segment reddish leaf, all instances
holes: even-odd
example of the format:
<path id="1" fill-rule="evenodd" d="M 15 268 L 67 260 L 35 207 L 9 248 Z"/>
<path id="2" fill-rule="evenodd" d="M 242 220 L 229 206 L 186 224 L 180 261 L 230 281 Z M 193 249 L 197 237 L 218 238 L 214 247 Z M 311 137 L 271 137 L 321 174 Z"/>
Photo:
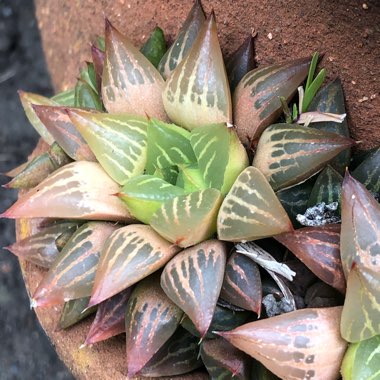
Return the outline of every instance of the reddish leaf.
<path id="1" fill-rule="evenodd" d="M 85 345 L 93 344 L 97 342 L 102 341 L 122 333 L 125 332 L 125 315 L 127 307 L 127 303 L 131 295 L 132 289 L 131 287 L 105 301 L 98 306 L 97 313 L 88 333 L 85 341 Z"/>
<path id="2" fill-rule="evenodd" d="M 345 293 L 346 285 L 340 257 L 340 225 L 333 224 L 317 227 L 308 227 L 299 229 L 292 232 L 275 236 L 275 239 L 284 245 L 316 275 L 324 282 L 337 289 L 342 293 Z"/>

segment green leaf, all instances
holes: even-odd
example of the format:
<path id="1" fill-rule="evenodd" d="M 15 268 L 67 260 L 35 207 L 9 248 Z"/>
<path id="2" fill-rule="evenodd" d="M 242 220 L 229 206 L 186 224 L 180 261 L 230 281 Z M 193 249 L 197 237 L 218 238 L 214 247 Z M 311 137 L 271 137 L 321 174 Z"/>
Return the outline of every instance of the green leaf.
<path id="1" fill-rule="evenodd" d="M 199 347 L 198 343 L 199 339 L 194 336 L 186 330 L 180 327 L 176 331 L 142 369 L 139 374 L 145 377 L 150 377 L 173 376 L 185 374 L 202 366 L 202 362 L 199 357 Z"/>
<path id="2" fill-rule="evenodd" d="M 262 173 L 257 169 L 253 167 L 248 167 L 240 174 L 229 193 L 224 200 L 218 215 L 218 237 L 222 240 L 238 242 L 259 239 L 271 236 L 292 230 L 292 225 L 284 209 Z"/>
<path id="3" fill-rule="evenodd" d="M 105 340 L 125 332 L 125 315 L 127 307 L 127 303 L 132 293 L 132 287 L 131 287 L 117 294 L 98 305 L 96 315 L 91 325 L 84 344 L 89 345 Z"/>
<path id="4" fill-rule="evenodd" d="M 201 345 L 201 357 L 211 378 L 217 380 L 228 380 L 232 378 L 235 379 L 248 380 L 252 360 L 248 355 L 239 350 L 222 338 L 217 338 L 219 339 L 205 340 Z"/>
<path id="5" fill-rule="evenodd" d="M 311 62 L 309 68 L 307 80 L 305 88 L 305 90 L 308 90 L 312 83 L 314 78 L 316 68 L 318 63 L 319 57 L 319 53 L 317 52 L 315 52 L 312 56 Z"/>
<path id="6" fill-rule="evenodd" d="M 176 185 L 183 188 L 187 192 L 194 192 L 208 188 L 203 178 L 202 173 L 199 168 L 197 164 L 182 167 L 181 168 L 178 174 Z"/>
<path id="7" fill-rule="evenodd" d="M 162 58 L 159 64 L 158 69 L 165 80 L 169 77 L 171 73 L 187 54 L 196 39 L 201 28 L 205 21 L 205 15 L 200 0 L 195 0 L 193 5 L 183 25 L 180 30 L 176 39 Z"/>
<path id="8" fill-rule="evenodd" d="M 68 108 L 67 107 L 55 106 L 33 105 L 33 109 L 49 132 L 68 156 L 77 161 L 96 161 L 96 159 L 90 148 L 72 122 L 67 112 Z M 84 110 L 79 112 L 81 112 L 90 114 L 90 112 Z"/>
<path id="9" fill-rule="evenodd" d="M 150 224 L 157 232 L 167 240 L 175 244 L 185 248 L 208 239 L 216 232 L 216 220 L 218 211 L 222 201 L 222 195 L 218 190 L 212 189 L 207 189 L 186 195 L 178 196 L 164 203 L 156 212 L 151 219 Z"/>
<path id="10" fill-rule="evenodd" d="M 262 292 L 262 286 L 260 272 L 258 266 L 254 261 L 243 255 L 233 251 L 227 262 L 222 288 L 220 297 L 232 304 L 247 310 L 251 310 L 260 316 L 261 312 Z"/>
<path id="11" fill-rule="evenodd" d="M 98 94 L 95 69 L 93 62 L 86 62 L 86 65 L 80 71 L 80 79 L 90 86 L 91 89 L 97 94 Z"/>
<path id="12" fill-rule="evenodd" d="M 78 80 L 75 89 L 75 106 L 79 108 L 83 108 L 94 109 L 101 111 L 103 108 L 101 101 L 98 95 L 88 83 L 82 80 Z"/>
<path id="13" fill-rule="evenodd" d="M 206 125 L 218 123 L 227 123 L 232 124 L 232 108 L 230 91 L 222 54 L 218 40 L 216 24 L 214 14 L 211 15 L 200 31 L 196 40 L 186 56 L 171 74 L 166 83 L 163 94 L 163 101 L 165 109 L 170 119 L 178 125 L 190 130 Z"/>
<path id="14" fill-rule="evenodd" d="M 66 165 L 56 171 L 38 185 L 23 196 L 19 198 L 17 202 L 1 215 L 2 217 L 13 218 L 54 218 L 73 219 L 96 220 L 105 220 L 130 222 L 134 220 L 130 215 L 120 199 L 114 195 L 120 191 L 119 186 L 106 174 L 99 164 L 85 161 L 79 161 Z"/>
<path id="15" fill-rule="evenodd" d="M 56 106 L 57 104 L 54 100 L 47 98 L 43 96 L 27 92 L 19 91 L 19 96 L 26 115 L 28 119 L 31 124 L 42 138 L 47 144 L 52 145 L 55 140 L 54 138 L 37 115 L 32 105 L 39 105 Z"/>
<path id="16" fill-rule="evenodd" d="M 265 129 L 271 124 L 276 121 L 281 114 L 282 108 L 280 97 L 284 97 L 288 103 L 296 92 L 298 87 L 306 77 L 310 61 L 310 57 L 256 69 L 251 71 L 243 77 L 236 89 L 233 98 L 234 120 L 240 140 L 246 145 L 250 145 L 253 140 L 257 140 Z"/>
<path id="17" fill-rule="evenodd" d="M 318 176 L 311 193 L 306 207 L 312 207 L 319 203 L 324 202 L 327 204 L 334 202 L 340 203 L 341 193 L 341 189 L 343 178 L 338 172 L 329 165 L 318 175 Z M 305 211 L 303 209 L 302 213 Z"/>
<path id="18" fill-rule="evenodd" d="M 160 27 L 156 26 L 149 37 L 140 50 L 143 55 L 157 68 L 160 62 L 166 51 L 166 44 L 165 37 L 163 31 Z"/>
<path id="19" fill-rule="evenodd" d="M 71 327 L 95 312 L 96 311 L 96 307 L 91 308 L 87 308 L 89 297 L 83 297 L 85 298 L 80 298 L 66 302 L 65 302 L 59 322 L 59 328 L 64 329 Z"/>
<path id="20" fill-rule="evenodd" d="M 259 141 L 254 159 L 252 165 L 260 170 L 265 176 L 275 191 L 292 186 L 307 179 L 320 170 L 332 159 L 343 150 L 353 145 L 353 140 L 333 133 L 299 125 L 285 124 L 274 124 L 267 128 L 263 133 Z"/>
<path id="21" fill-rule="evenodd" d="M 149 226 L 132 224 L 119 229 L 105 242 L 97 269 L 95 281 L 92 292 L 91 300 L 88 305 L 92 306 L 98 304 L 131 286 L 164 266 L 180 249 L 166 241 L 160 236 Z"/>
<path id="22" fill-rule="evenodd" d="M 148 150 L 146 168 L 148 174 L 153 174 L 156 168 L 166 168 L 175 165 L 188 165 L 197 161 L 190 143 L 190 133 L 174 124 L 168 124 L 155 119 L 150 119 L 149 122 L 147 132 Z"/>
<path id="23" fill-rule="evenodd" d="M 108 175 L 117 182 L 122 185 L 130 178 L 143 173 L 145 165 L 147 153 L 147 121 L 143 117 L 128 115 L 112 115 L 105 113 L 91 113 L 79 110 L 68 110 L 70 119 L 85 140 Z"/>
<path id="24" fill-rule="evenodd" d="M 190 141 L 198 161 L 198 165 L 207 186 L 218 189 L 224 194 L 228 193 L 237 177 L 248 165 L 248 157 L 246 152 L 239 140 L 234 129 L 227 128 L 225 124 L 212 124 L 214 125 L 205 126 L 192 131 Z"/>
<path id="25" fill-rule="evenodd" d="M 153 217 L 156 212 L 165 202 L 185 193 L 184 189 L 173 185 L 161 179 L 151 175 L 139 175 L 141 176 L 136 176 L 127 181 L 119 194 L 120 198 L 126 205 L 131 214 L 139 220 L 147 224 L 151 223 Z"/>
<path id="26" fill-rule="evenodd" d="M 229 56 L 226 62 L 226 68 L 229 80 L 231 90 L 232 94 L 233 92 L 240 81 L 245 75 L 256 67 L 254 57 L 254 37 L 250 34 L 239 47 L 238 49 Z"/>
<path id="27" fill-rule="evenodd" d="M 110 113 L 122 113 L 137 114 L 143 116 L 148 115 L 163 120 L 167 119 L 163 106 L 162 99 L 162 94 L 165 84 L 160 74 L 152 64 L 128 39 L 112 26 L 110 22 L 106 19 L 106 47 L 104 67 L 102 78 L 102 99 L 106 110 Z"/>
<path id="28" fill-rule="evenodd" d="M 348 342 L 356 342 L 367 339 L 380 334 L 380 278 L 379 274 L 380 258 L 380 206 L 364 186 L 354 179 L 347 173 L 343 183 L 342 196 L 341 254 L 343 267 L 347 280 L 347 289 L 341 322 L 341 334 Z"/>
<path id="29" fill-rule="evenodd" d="M 43 306 L 56 305 L 69 300 L 86 297 L 90 296 L 95 278 L 95 273 L 98 263 L 101 250 L 105 241 L 118 227 L 110 223 L 96 222 L 90 222 L 85 224 L 76 231 L 66 245 L 34 292 L 31 305 L 34 307 L 39 306 Z"/>
<path id="30" fill-rule="evenodd" d="M 343 359 L 341 370 L 342 375 L 344 380 L 354 380 L 358 379 L 363 380 L 375 380 L 379 378 L 380 374 L 379 361 L 380 363 L 380 336 L 378 335 L 366 340 L 350 345 Z"/>
<path id="31" fill-rule="evenodd" d="M 155 274 L 139 283 L 134 290 L 129 300 L 125 318 L 126 332 L 126 341 L 127 365 L 128 377 L 132 377 L 142 369 L 153 356 L 165 343 L 173 334 L 177 328 L 183 315 L 182 310 L 175 305 L 165 294 L 160 287 L 159 279 L 159 275 Z"/>
<path id="32" fill-rule="evenodd" d="M 74 107 L 75 103 L 75 90 L 73 89 L 69 90 L 67 90 L 57 94 L 50 99 L 59 105 L 63 106 Z"/>
<path id="33" fill-rule="evenodd" d="M 311 102 L 322 85 L 325 79 L 326 75 L 326 70 L 322 69 L 318 74 L 311 84 L 306 90 L 303 99 L 302 107 L 302 111 L 303 113 L 307 111 Z"/>
<path id="34" fill-rule="evenodd" d="M 314 98 L 308 108 L 309 111 L 316 111 L 337 114 L 346 114 L 344 95 L 342 85 L 340 79 L 338 78 L 329 83 L 320 90 Z M 345 118 L 342 123 L 334 122 L 326 122 L 312 123 L 310 127 L 335 133 L 349 138 L 349 130 L 347 121 Z M 334 167 L 340 174 L 343 174 L 350 161 L 350 149 L 346 149 L 338 155 L 335 159 L 331 161 L 330 165 Z"/>
<path id="35" fill-rule="evenodd" d="M 352 172 L 352 176 L 360 182 L 365 185 L 368 190 L 375 194 L 380 194 L 380 147 L 379 147 L 368 155 L 364 161 Z"/>
<path id="36" fill-rule="evenodd" d="M 298 229 L 292 232 L 278 235 L 274 238 L 286 247 L 318 277 L 327 284 L 335 288 L 344 294 L 346 290 L 346 284 L 340 257 L 340 225 L 336 224 L 330 224 L 325 226 L 313 227 L 309 227 Z"/>
<path id="37" fill-rule="evenodd" d="M 56 241 L 61 235 L 69 233 L 72 235 L 78 227 L 78 223 L 74 222 L 64 222 L 62 223 L 57 223 L 42 229 L 41 231 L 26 238 L 15 242 L 15 243 L 10 246 L 5 248 L 20 258 L 45 268 L 50 268 L 51 266 L 60 254 L 60 250 L 57 246 Z"/>
<path id="38" fill-rule="evenodd" d="M 161 277 L 161 286 L 167 296 L 181 308 L 189 317 L 192 320 L 201 336 L 205 336 L 211 323 L 222 284 L 227 254 L 227 248 L 225 244 L 217 240 L 210 240 L 187 249 L 178 254 L 166 265 Z"/>
<path id="39" fill-rule="evenodd" d="M 231 331 L 218 333 L 236 347 L 245 352 L 260 362 L 272 372 L 282 379 L 304 379 L 308 378 L 323 379 L 339 379 L 339 371 L 342 359 L 346 349 L 347 343 L 341 338 L 338 325 L 342 308 L 337 306 L 332 308 L 304 309 L 261 320 L 243 325 Z"/>

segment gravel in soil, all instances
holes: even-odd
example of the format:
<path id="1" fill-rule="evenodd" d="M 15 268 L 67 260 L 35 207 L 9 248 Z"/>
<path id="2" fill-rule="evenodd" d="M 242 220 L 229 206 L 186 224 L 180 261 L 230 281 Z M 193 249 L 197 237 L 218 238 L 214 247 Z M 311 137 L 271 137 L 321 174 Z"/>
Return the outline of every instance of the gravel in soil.
<path id="1" fill-rule="evenodd" d="M 53 92 L 43 55 L 40 38 L 34 14 L 33 0 L 0 0 L 0 173 L 3 173 L 25 161 L 37 142 L 38 137 L 25 118 L 17 93 L 18 89 L 39 93 L 49 96 Z M 8 251 L 1 249 L 0 260 L 0 380 L 27 379 L 45 379 L 68 380 L 73 378 L 58 357 L 32 311 L 28 307 L 29 302 L 17 259 Z M 8 246 L 15 241 L 14 221 L 0 219 L 0 247 Z M 0 203 L 0 211 L 5 210 L 16 200 L 17 191 L 1 190 Z M 0 176 L 1 186 L 8 181 L 7 177 Z"/>

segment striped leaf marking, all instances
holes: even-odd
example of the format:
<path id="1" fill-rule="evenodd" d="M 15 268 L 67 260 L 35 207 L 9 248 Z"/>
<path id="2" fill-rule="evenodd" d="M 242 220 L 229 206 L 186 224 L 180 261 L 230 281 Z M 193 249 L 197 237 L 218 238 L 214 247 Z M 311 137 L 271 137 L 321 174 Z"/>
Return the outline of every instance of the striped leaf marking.
<path id="1" fill-rule="evenodd" d="M 161 277 L 161 286 L 167 296 L 181 308 L 193 322 L 201 336 L 205 336 L 211 323 L 214 313 L 216 305 L 222 285 L 227 253 L 227 248 L 225 244 L 217 240 L 210 240 L 187 249 L 178 254 L 166 265 Z"/>
<path id="2" fill-rule="evenodd" d="M 344 294 L 346 290 L 346 284 L 340 256 L 340 225 L 333 224 L 317 227 L 309 227 L 298 229 L 288 233 L 278 235 L 274 238 L 284 245 L 318 277 L 327 284 L 335 288 Z"/>
<path id="3" fill-rule="evenodd" d="M 340 203 L 341 199 L 341 190 L 343 178 L 338 172 L 329 165 L 318 174 L 318 176 L 311 193 L 308 202 L 307 207 L 312 207 L 319 203 L 324 202 L 327 204 L 334 202 Z M 305 211 L 303 209 L 302 213 Z"/>
<path id="4" fill-rule="evenodd" d="M 67 165 L 57 170 L 33 189 L 18 199 L 16 203 L 3 213 L 1 217 L 14 218 L 53 218 L 120 221 L 131 222 L 133 219 L 128 212 L 122 201 L 114 195 L 120 191 L 119 186 L 106 174 L 99 164 L 92 162 L 78 161 Z"/>
<path id="5" fill-rule="evenodd" d="M 258 168 L 265 176 L 275 191 L 297 184 L 305 180 L 320 170 L 333 158 L 340 152 L 353 144 L 353 140 L 330 132 L 322 131 L 304 126 L 288 124 L 274 124 L 267 128 L 263 133 L 259 141 L 254 159 L 252 165 Z"/>
<path id="6" fill-rule="evenodd" d="M 99 260 L 101 250 L 106 240 L 118 227 L 109 223 L 97 222 L 89 222 L 80 227 L 73 235 L 47 273 L 37 288 L 33 295 L 32 306 L 46 306 L 59 304 L 65 301 L 90 296 L 92 288 L 94 284 L 96 270 Z"/>
<path id="7" fill-rule="evenodd" d="M 308 201 L 316 180 L 316 176 L 314 176 L 309 179 L 297 185 L 276 192 L 276 194 L 289 217 L 295 227 L 300 227 L 300 225 L 296 218 L 298 214 L 303 214 L 306 210 L 308 206 Z"/>
<path id="8" fill-rule="evenodd" d="M 202 366 L 202 361 L 199 357 L 199 339 L 180 326 L 176 331 L 142 369 L 139 373 L 140 374 L 145 377 L 176 376 L 187 373 Z"/>
<path id="9" fill-rule="evenodd" d="M 54 143 L 55 139 L 36 113 L 32 105 L 38 105 L 55 106 L 58 104 L 53 100 L 37 94 L 19 91 L 20 100 L 24 109 L 26 115 L 28 119 L 31 124 L 46 143 L 50 145 Z"/>
<path id="10" fill-rule="evenodd" d="M 237 177 L 248 165 L 248 159 L 246 151 L 240 142 L 236 134 L 235 130 L 231 128 L 227 128 L 225 124 L 212 124 L 214 125 L 205 126 L 192 131 L 190 141 L 198 161 L 198 165 L 207 186 L 220 190 L 223 194 L 227 194 Z"/>
<path id="11" fill-rule="evenodd" d="M 74 107 L 75 103 L 75 90 L 71 89 L 59 93 L 53 96 L 50 100 L 54 101 L 57 104 L 63 106 Z M 33 104 L 39 104 L 34 102 L 33 102 Z M 45 104 L 48 105 L 50 104 Z"/>
<path id="12" fill-rule="evenodd" d="M 97 304 L 111 297 L 141 280 L 165 265 L 180 249 L 180 248 L 167 242 L 153 230 L 150 226 L 142 225 L 129 225 L 119 229 L 108 239 L 104 245 L 97 271 L 91 299 L 89 306 Z"/>
<path id="13" fill-rule="evenodd" d="M 375 194 L 380 194 L 380 147 L 375 150 L 375 151 L 371 152 L 367 158 L 352 172 L 352 176 L 357 180 L 365 185 L 368 190 Z"/>
<path id="14" fill-rule="evenodd" d="M 206 340 L 202 342 L 200 351 L 201 357 L 211 378 L 217 380 L 228 380 L 232 378 L 241 379 L 249 379 L 250 377 L 249 371 L 253 360 L 246 354 L 239 350 L 222 338 L 218 338 L 216 339 Z"/>
<path id="15" fill-rule="evenodd" d="M 172 71 L 173 71 L 186 55 L 196 39 L 201 28 L 205 21 L 205 15 L 200 0 L 195 0 L 193 5 L 183 25 L 180 30 L 176 39 L 159 62 L 158 69 L 165 80 L 169 77 Z"/>
<path id="16" fill-rule="evenodd" d="M 238 311 L 232 310 L 228 308 L 220 306 L 217 304 L 213 315 L 211 323 L 206 334 L 203 338 L 207 339 L 215 339 L 216 335 L 212 332 L 217 331 L 228 331 L 233 329 L 237 327 L 246 322 L 250 314 L 246 311 Z M 198 338 L 202 338 L 201 334 L 199 332 L 194 324 L 188 316 L 185 316 L 181 322 L 181 326 Z"/>
<path id="17" fill-rule="evenodd" d="M 347 173 L 343 182 L 342 199 L 341 257 L 347 280 L 347 289 L 341 322 L 341 334 L 348 342 L 356 342 L 367 339 L 380 334 L 380 228 L 380 205 L 371 195 L 366 188 Z"/>
<path id="18" fill-rule="evenodd" d="M 105 340 L 122 333 L 125 332 L 125 315 L 128 301 L 132 292 L 132 287 L 130 287 L 117 294 L 98 305 L 95 318 L 86 337 L 85 345 L 90 345 Z"/>
<path id="19" fill-rule="evenodd" d="M 258 266 L 254 261 L 247 257 L 234 251 L 233 254 L 228 259 L 224 276 L 223 284 L 220 296 L 225 300 L 244 309 L 254 311 L 259 317 L 261 313 L 262 289 L 261 277 Z"/>
<path id="20" fill-rule="evenodd" d="M 181 247 L 188 247 L 210 238 L 216 231 L 216 220 L 218 211 L 222 201 L 222 195 L 217 189 L 207 189 L 196 192 L 176 197 L 164 203 L 155 213 L 150 221 L 150 225 L 162 236 L 167 240 Z"/>
<path id="21" fill-rule="evenodd" d="M 31 159 L 23 169 L 18 173 L 14 177 L 10 182 L 2 186 L 8 188 L 28 189 L 36 186 L 44 179 L 60 167 L 61 167 L 72 161 L 55 141 L 51 146 L 48 151 L 41 154 Z"/>
<path id="22" fill-rule="evenodd" d="M 298 87 L 307 76 L 310 58 L 304 58 L 256 69 L 251 71 L 244 76 L 235 90 L 233 100 L 234 120 L 239 138 L 244 144 L 248 145 L 254 140 L 258 139 L 265 128 L 277 120 L 282 111 L 282 107 L 280 97 L 282 96 L 289 100 L 292 98 Z"/>
<path id="23" fill-rule="evenodd" d="M 159 274 L 155 274 L 145 279 L 138 284 L 134 290 L 128 303 L 125 319 L 126 331 L 126 357 L 128 376 L 131 377 L 141 370 L 144 366 L 165 343 L 173 334 L 177 328 L 183 315 L 182 310 L 175 305 L 165 294 L 160 287 L 159 278 Z"/>
<path id="24" fill-rule="evenodd" d="M 120 199 L 125 203 L 130 213 L 139 220 L 147 224 L 151 222 L 153 216 L 163 203 L 176 197 L 185 194 L 184 189 L 169 183 L 164 180 L 151 175 L 141 175 L 132 178 L 125 183 L 119 195 Z"/>
<path id="25" fill-rule="evenodd" d="M 228 332 L 224 332 L 219 334 L 240 350 L 245 352 L 266 366 L 269 370 L 282 379 L 287 380 L 316 379 L 334 380 L 339 378 L 339 371 L 341 362 L 347 346 L 346 342 L 340 337 L 339 324 L 342 308 L 337 306 L 332 308 L 304 309 L 291 312 L 270 318 L 246 324 Z"/>
<path id="26" fill-rule="evenodd" d="M 178 175 L 178 167 L 176 166 L 169 166 L 171 167 L 163 168 L 158 168 L 154 171 L 153 175 L 156 177 L 161 179 L 173 185 L 177 185 L 178 187 L 177 181 Z M 178 186 L 180 187 L 182 187 L 183 186 Z"/>
<path id="27" fill-rule="evenodd" d="M 102 77 L 102 99 L 106 110 L 110 113 L 122 113 L 137 114 L 143 116 L 147 115 L 163 120 L 167 119 L 163 106 L 162 99 L 162 93 L 164 86 L 164 81 L 158 71 L 152 64 L 128 39 L 112 26 L 110 22 L 106 19 L 106 26 L 105 35 L 106 47 L 104 67 Z"/>
<path id="28" fill-rule="evenodd" d="M 130 178 L 143 173 L 145 166 L 147 154 L 147 122 L 145 118 L 127 115 L 112 115 L 105 113 L 93 114 L 77 110 L 69 110 L 69 116 L 72 122 L 87 143 L 99 162 L 110 177 L 118 183 L 122 185 Z"/>
<path id="29" fill-rule="evenodd" d="M 67 107 L 57 106 L 33 106 L 34 110 L 47 129 L 68 156 L 77 161 L 96 161 L 96 159 L 90 148 L 81 135 L 70 119 L 69 115 L 67 113 Z M 89 113 L 88 111 L 82 111 Z"/>
<path id="30" fill-rule="evenodd" d="M 379 366 L 380 358 L 380 336 L 373 336 L 375 337 L 353 344 L 351 344 L 347 350 L 342 363 L 341 373 L 342 373 L 344 379 L 359 379 L 376 380 L 380 375 L 380 370 Z"/>
<path id="31" fill-rule="evenodd" d="M 293 227 L 284 209 L 263 174 L 257 169 L 253 167 L 248 167 L 240 174 L 229 193 L 224 200 L 219 212 L 217 225 L 219 239 L 234 242 L 254 240 L 276 235 L 283 232 L 291 231 Z"/>
<path id="32" fill-rule="evenodd" d="M 315 111 L 338 114 L 346 114 L 344 95 L 342 85 L 340 79 L 337 78 L 325 86 L 318 92 L 308 107 L 308 111 Z M 321 130 L 332 132 L 349 138 L 349 131 L 347 119 L 344 119 L 342 123 L 332 122 L 326 122 L 312 123 L 311 127 Z M 345 169 L 350 164 L 350 156 L 351 154 L 350 149 L 346 149 L 337 155 L 331 162 L 331 166 L 341 174 L 343 174 Z"/>
<path id="33" fill-rule="evenodd" d="M 218 40 L 215 18 L 213 13 L 202 28 L 196 40 L 186 56 L 171 74 L 166 83 L 163 95 L 163 101 L 165 109 L 169 117 L 178 125 L 190 130 L 202 126 L 217 123 L 232 123 L 232 110 L 230 90 L 222 55 Z"/>
<path id="34" fill-rule="evenodd" d="M 202 173 L 199 168 L 198 164 L 191 164 L 193 165 L 184 166 L 180 168 L 177 179 L 176 185 L 182 188 L 187 192 L 194 192 L 208 188 L 203 178 Z"/>
<path id="35" fill-rule="evenodd" d="M 46 268 L 50 268 L 53 263 L 61 253 L 56 244 L 56 241 L 62 234 L 69 233 L 73 234 L 78 227 L 78 223 L 72 222 L 65 222 L 63 223 L 55 224 L 42 229 L 41 231 L 24 239 L 16 241 L 15 243 L 10 246 L 5 248 L 20 258 Z"/>
<path id="36" fill-rule="evenodd" d="M 146 169 L 148 174 L 152 174 L 156 168 L 165 168 L 176 165 L 187 165 L 196 162 L 196 158 L 189 140 L 190 140 L 190 133 L 184 129 L 173 124 L 168 124 L 155 119 L 150 119 L 147 132 L 148 149 Z"/>
<path id="37" fill-rule="evenodd" d="M 65 302 L 59 322 L 59 328 L 64 329 L 68 328 L 76 324 L 95 312 L 96 311 L 96 307 L 91 308 L 87 308 L 88 302 L 91 297 L 83 297 Z"/>

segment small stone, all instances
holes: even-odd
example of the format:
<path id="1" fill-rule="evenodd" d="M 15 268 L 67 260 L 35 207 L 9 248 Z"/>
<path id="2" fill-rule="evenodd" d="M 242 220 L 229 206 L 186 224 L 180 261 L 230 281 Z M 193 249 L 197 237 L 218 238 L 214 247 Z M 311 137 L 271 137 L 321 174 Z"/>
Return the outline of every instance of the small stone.
<path id="1" fill-rule="evenodd" d="M 268 34 L 267 36 L 270 41 L 271 39 L 272 41 L 273 37 L 272 33 L 268 33 Z"/>
<path id="2" fill-rule="evenodd" d="M 352 80 L 351 83 L 354 85 L 356 85 L 356 81 Z"/>
<path id="3" fill-rule="evenodd" d="M 357 101 L 360 103 L 362 103 L 367 101 L 370 99 L 366 96 L 363 97 Z"/>
<path id="4" fill-rule="evenodd" d="M 362 6 L 363 9 L 366 10 L 368 9 L 368 5 L 365 3 L 363 3 Z"/>

